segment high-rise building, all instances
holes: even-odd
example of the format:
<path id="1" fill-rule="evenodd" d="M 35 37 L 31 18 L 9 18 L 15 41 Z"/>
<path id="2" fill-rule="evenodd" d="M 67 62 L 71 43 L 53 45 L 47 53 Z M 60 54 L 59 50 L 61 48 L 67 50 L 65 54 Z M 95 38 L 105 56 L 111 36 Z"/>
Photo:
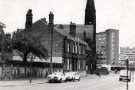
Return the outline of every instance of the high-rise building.
<path id="1" fill-rule="evenodd" d="M 119 60 L 121 64 L 125 62 L 126 58 L 127 59 L 129 60 L 129 64 L 131 64 L 135 65 L 135 48 L 133 47 L 134 48 L 126 47 L 120 47 L 120 55 Z"/>
<path id="2" fill-rule="evenodd" d="M 106 29 L 107 37 L 107 60 L 109 64 L 117 64 L 119 59 L 119 31 L 114 29 L 108 29 L 107 31 Z"/>
<path id="3" fill-rule="evenodd" d="M 99 32 L 101 33 L 97 33 L 96 38 L 96 46 L 97 60 L 97 64 L 107 64 L 107 61 L 106 48 L 107 41 L 106 38 L 107 40 L 106 36 L 106 32 Z"/>
<path id="4" fill-rule="evenodd" d="M 118 64 L 119 56 L 119 31 L 114 29 L 109 29 L 104 32 L 97 33 L 97 41 L 96 39 L 97 45 L 96 43 L 97 50 L 97 54 L 99 58 L 96 60 L 101 63 L 98 64 L 107 64 L 114 65 Z M 101 55 L 98 55 L 99 54 Z"/>

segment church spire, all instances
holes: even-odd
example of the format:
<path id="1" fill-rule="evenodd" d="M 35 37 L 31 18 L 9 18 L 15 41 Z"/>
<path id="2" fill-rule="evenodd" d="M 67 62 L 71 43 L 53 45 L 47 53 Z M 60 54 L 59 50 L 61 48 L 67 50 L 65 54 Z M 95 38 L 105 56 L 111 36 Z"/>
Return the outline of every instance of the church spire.
<path id="1" fill-rule="evenodd" d="M 87 2 L 85 10 L 85 25 L 96 24 L 96 13 L 95 4 L 94 0 L 87 0 Z"/>

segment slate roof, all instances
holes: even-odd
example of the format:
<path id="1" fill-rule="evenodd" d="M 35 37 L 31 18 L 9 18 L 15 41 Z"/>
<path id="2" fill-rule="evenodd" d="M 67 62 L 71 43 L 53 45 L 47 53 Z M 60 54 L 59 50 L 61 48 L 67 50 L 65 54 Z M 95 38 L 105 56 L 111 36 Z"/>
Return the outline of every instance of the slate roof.
<path id="1" fill-rule="evenodd" d="M 55 24 L 54 26 L 54 30 L 61 34 L 62 36 L 66 36 L 67 38 L 72 40 L 83 44 L 89 46 L 88 45 L 83 39 L 83 32 L 85 31 L 86 32 L 86 36 L 90 38 L 94 37 L 92 36 L 93 34 L 93 25 L 86 25 L 80 24 L 76 25 L 76 33 L 77 33 L 75 37 L 71 36 L 69 33 L 70 29 L 70 25 L 66 24 Z M 35 24 L 39 24 L 41 26 L 46 26 L 48 29 L 47 25 L 48 27 L 48 22 L 47 24 L 43 18 L 39 20 L 34 23 Z M 88 47 L 87 47 L 87 49 L 91 49 Z"/>
<path id="2" fill-rule="evenodd" d="M 55 27 L 54 30 L 55 30 L 60 33 L 60 34 L 65 36 L 69 39 L 74 41 L 77 42 L 87 45 L 87 43 L 79 38 L 80 37 L 74 37 L 68 34 L 68 33 L 61 29 Z"/>
<path id="3" fill-rule="evenodd" d="M 92 41 L 93 37 L 93 28 L 94 30 L 93 25 L 86 25 L 80 24 L 76 24 L 76 36 L 82 39 L 84 39 L 84 37 L 83 33 L 86 32 L 86 36 L 87 38 L 91 38 Z M 56 27 L 63 30 L 64 32 L 69 33 L 70 31 L 70 25 L 68 24 L 56 24 L 55 27 Z"/>

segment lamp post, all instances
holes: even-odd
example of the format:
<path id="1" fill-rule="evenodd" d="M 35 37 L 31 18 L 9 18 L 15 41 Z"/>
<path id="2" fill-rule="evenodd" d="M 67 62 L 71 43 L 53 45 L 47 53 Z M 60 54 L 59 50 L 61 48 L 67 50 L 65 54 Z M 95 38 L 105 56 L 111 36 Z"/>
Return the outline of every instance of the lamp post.
<path id="1" fill-rule="evenodd" d="M 52 60 L 53 62 L 52 58 L 53 54 L 53 31 L 54 19 L 54 14 L 51 12 L 50 11 L 49 18 L 49 26 L 50 30 L 51 34 L 50 32 L 51 36 L 51 52 L 50 65 L 50 73 L 54 72 L 53 71 L 53 65 Z"/>
<path id="2" fill-rule="evenodd" d="M 30 60 L 30 76 L 29 81 L 31 84 L 33 75 L 32 71 L 33 73 L 32 67 L 33 69 L 32 64 L 32 63 L 35 57 L 34 56 L 31 52 L 29 56 Z"/>
<path id="3" fill-rule="evenodd" d="M 4 60 L 4 33 L 3 28 L 6 28 L 5 23 L 4 25 L 1 21 L 0 23 L 0 29 L 1 41 L 1 61 L 3 64 Z"/>
<path id="4" fill-rule="evenodd" d="M 80 69 L 80 65 L 79 56 L 79 36 L 77 39 L 77 45 L 78 49 L 77 53 L 78 51 L 77 56 L 78 63 L 78 67 L 77 71 L 81 70 Z"/>
<path id="5" fill-rule="evenodd" d="M 4 32 L 2 32 L 4 31 L 0 32 L 1 36 L 1 61 L 3 64 L 4 60 L 4 53 L 5 55 L 4 48 Z"/>
<path id="6" fill-rule="evenodd" d="M 1 21 L 0 24 L 0 32 L 1 44 L 0 42 L 1 46 L 1 52 L 0 61 L 2 64 L 2 79 L 4 75 L 4 66 L 5 66 L 4 62 L 5 62 L 4 58 L 5 54 L 4 49 L 4 33 L 3 28 L 6 28 L 5 23 L 4 25 Z"/>
<path id="7" fill-rule="evenodd" d="M 128 86 L 129 88 L 128 83 L 128 75 L 129 63 L 128 59 L 126 59 L 126 63 L 127 73 L 127 78 L 126 82 L 127 80 L 126 85 L 126 90 L 128 90 Z"/>

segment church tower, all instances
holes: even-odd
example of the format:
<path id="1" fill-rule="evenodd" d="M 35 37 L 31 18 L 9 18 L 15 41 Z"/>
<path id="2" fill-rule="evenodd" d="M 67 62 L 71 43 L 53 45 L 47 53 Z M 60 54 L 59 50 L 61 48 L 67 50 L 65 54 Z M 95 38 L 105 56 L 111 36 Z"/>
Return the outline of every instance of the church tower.
<path id="1" fill-rule="evenodd" d="M 27 30 L 31 29 L 32 25 L 33 17 L 32 11 L 33 10 L 29 9 L 26 15 L 26 19 L 25 28 Z"/>
<path id="2" fill-rule="evenodd" d="M 96 13 L 95 4 L 94 0 L 87 0 L 85 11 L 85 25 L 93 25 L 93 38 L 91 39 L 92 41 L 91 40 L 91 45 L 89 45 L 92 50 L 91 55 L 93 57 L 90 57 L 88 63 L 88 67 L 90 72 L 93 73 L 96 68 Z M 89 39 L 88 42 L 90 42 Z"/>

